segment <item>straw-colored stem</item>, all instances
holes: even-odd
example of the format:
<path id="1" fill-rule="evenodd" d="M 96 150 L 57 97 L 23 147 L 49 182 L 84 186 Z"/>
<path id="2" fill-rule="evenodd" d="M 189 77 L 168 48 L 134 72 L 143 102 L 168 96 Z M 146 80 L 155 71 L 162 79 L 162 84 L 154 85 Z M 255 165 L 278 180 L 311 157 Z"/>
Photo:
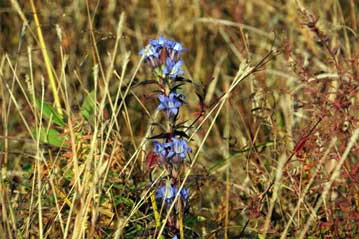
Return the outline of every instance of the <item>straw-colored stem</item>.
<path id="1" fill-rule="evenodd" d="M 183 213 L 182 202 L 180 198 L 178 200 L 178 222 L 180 234 L 180 239 L 184 239 L 185 238 L 184 235 L 183 217 Z"/>
<path id="2" fill-rule="evenodd" d="M 155 219 L 156 227 L 160 227 L 161 226 L 160 215 L 158 211 L 158 210 L 156 202 L 154 193 L 152 192 L 150 196 L 152 207 L 154 214 Z"/>
<path id="3" fill-rule="evenodd" d="M 59 96 L 57 93 L 57 88 L 54 75 L 52 69 L 51 63 L 50 60 L 45 43 L 40 25 L 35 5 L 33 1 L 34 0 L 30 0 L 31 7 L 33 12 L 34 20 L 37 32 L 37 34 L 40 46 L 41 52 L 45 62 L 45 65 L 49 79 L 50 86 L 53 96 L 55 102 L 55 106 L 58 113 L 62 115 L 62 110 Z"/>

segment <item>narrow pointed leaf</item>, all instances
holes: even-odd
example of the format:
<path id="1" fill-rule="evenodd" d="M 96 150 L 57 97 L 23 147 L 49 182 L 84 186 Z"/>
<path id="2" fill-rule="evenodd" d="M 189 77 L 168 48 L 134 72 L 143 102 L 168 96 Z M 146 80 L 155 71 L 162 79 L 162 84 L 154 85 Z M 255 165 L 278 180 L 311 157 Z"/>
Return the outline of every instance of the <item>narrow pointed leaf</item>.
<path id="1" fill-rule="evenodd" d="M 81 113 L 83 117 L 87 120 L 89 120 L 91 115 L 95 112 L 94 111 L 96 104 L 96 93 L 94 90 L 90 92 L 91 93 L 87 95 L 81 107 Z"/>
<path id="2" fill-rule="evenodd" d="M 41 112 L 42 110 L 42 115 L 45 119 L 50 120 L 50 119 L 56 124 L 60 126 L 65 126 L 65 123 L 62 116 L 58 113 L 57 112 L 54 107 L 53 107 L 48 103 L 44 101 L 42 102 L 41 100 L 37 99 L 35 100 L 36 106 L 40 111 Z"/>
<path id="3" fill-rule="evenodd" d="M 51 129 L 41 128 L 39 132 L 40 136 L 39 137 L 41 143 L 44 143 L 49 144 L 56 147 L 63 147 L 65 146 L 64 142 L 67 140 L 65 136 L 60 135 L 60 133 L 54 129 L 50 128 Z M 33 134 L 37 139 L 36 130 L 33 130 Z"/>

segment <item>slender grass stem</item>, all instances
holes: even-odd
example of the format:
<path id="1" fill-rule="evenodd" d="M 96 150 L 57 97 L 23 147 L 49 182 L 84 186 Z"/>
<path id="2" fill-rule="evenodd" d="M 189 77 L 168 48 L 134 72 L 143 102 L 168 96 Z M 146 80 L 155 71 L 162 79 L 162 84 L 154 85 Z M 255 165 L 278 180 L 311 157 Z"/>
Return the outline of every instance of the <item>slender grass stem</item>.
<path id="1" fill-rule="evenodd" d="M 30 2 L 33 13 L 35 24 L 37 30 L 37 34 L 42 54 L 43 58 L 45 62 L 45 65 L 49 79 L 50 86 L 54 100 L 56 108 L 59 114 L 61 115 L 63 114 L 62 110 L 61 103 L 59 96 L 57 92 L 57 87 L 56 82 L 52 68 L 51 62 L 47 49 L 43 36 L 40 23 L 38 16 L 37 10 L 36 8 L 33 0 L 30 0 Z"/>

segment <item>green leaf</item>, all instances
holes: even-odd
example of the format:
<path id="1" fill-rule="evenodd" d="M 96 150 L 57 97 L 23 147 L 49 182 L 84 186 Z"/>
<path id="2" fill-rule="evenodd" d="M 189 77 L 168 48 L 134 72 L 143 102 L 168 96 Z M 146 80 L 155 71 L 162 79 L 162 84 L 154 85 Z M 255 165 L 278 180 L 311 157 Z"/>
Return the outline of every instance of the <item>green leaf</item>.
<path id="1" fill-rule="evenodd" d="M 71 181 L 73 178 L 73 174 L 72 170 L 68 170 L 66 171 L 65 171 L 64 175 L 64 179 L 68 181 Z"/>
<path id="2" fill-rule="evenodd" d="M 60 133 L 54 129 L 50 128 L 50 129 L 41 128 L 39 132 L 40 136 L 39 137 L 41 143 L 46 143 L 56 147 L 61 147 L 65 146 L 64 143 L 66 141 L 66 137 L 62 136 L 60 136 Z M 34 134 L 36 138 L 36 130 L 34 130 L 33 134 Z"/>
<path id="3" fill-rule="evenodd" d="M 199 223 L 201 223 L 207 221 L 207 218 L 204 217 L 199 215 L 197 216 L 193 216 L 195 215 L 191 216 L 190 215 L 186 217 L 185 216 L 184 223 L 187 227 L 193 227 Z"/>
<path id="4" fill-rule="evenodd" d="M 112 187 L 119 190 L 123 190 L 124 188 L 124 186 L 120 184 L 113 184 Z"/>
<path id="5" fill-rule="evenodd" d="M 32 170 L 32 165 L 28 163 L 23 166 L 23 170 L 27 172 L 31 172 Z"/>
<path id="6" fill-rule="evenodd" d="M 146 231 L 148 229 L 139 224 L 135 224 L 135 225 L 128 229 L 129 232 L 125 234 L 125 238 L 138 238 L 141 233 Z"/>
<path id="7" fill-rule="evenodd" d="M 81 113 L 83 117 L 87 120 L 89 120 L 91 115 L 95 112 L 94 111 L 96 104 L 96 93 L 94 90 L 90 92 L 91 93 L 87 95 L 82 105 L 81 109 Z"/>
<path id="8" fill-rule="evenodd" d="M 30 181 L 24 181 L 20 182 L 20 185 L 28 189 L 31 189 L 32 188 L 32 184 L 30 183 L 28 182 Z"/>
<path id="9" fill-rule="evenodd" d="M 36 106 L 40 111 L 42 110 L 42 115 L 45 119 L 50 120 L 50 119 L 56 124 L 60 126 L 65 126 L 65 123 L 61 115 L 58 113 L 56 111 L 50 104 L 44 101 L 42 102 L 41 100 L 37 99 L 36 100 Z M 42 109 L 41 108 L 42 106 Z"/>
<path id="10" fill-rule="evenodd" d="M 128 198 L 121 196 L 115 196 L 114 198 L 114 202 L 117 207 L 119 204 L 123 204 L 129 208 L 133 207 L 135 203 L 134 201 Z"/>

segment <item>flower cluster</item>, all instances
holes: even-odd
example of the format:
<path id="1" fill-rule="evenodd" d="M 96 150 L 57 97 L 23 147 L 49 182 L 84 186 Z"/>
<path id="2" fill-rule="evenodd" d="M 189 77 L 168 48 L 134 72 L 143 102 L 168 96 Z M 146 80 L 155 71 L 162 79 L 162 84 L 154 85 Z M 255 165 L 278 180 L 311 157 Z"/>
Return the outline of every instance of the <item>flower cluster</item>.
<path id="1" fill-rule="evenodd" d="M 154 72 L 160 77 L 164 79 L 169 78 L 173 79 L 180 75 L 185 74 L 181 68 L 183 62 L 180 58 L 181 54 L 185 49 L 181 44 L 172 40 L 164 38 L 165 37 L 161 36 L 156 40 L 150 40 L 148 48 L 143 48 L 145 49 L 140 50 L 139 54 L 144 56 L 145 62 L 146 60 L 153 69 L 154 67 Z"/>
<path id="2" fill-rule="evenodd" d="M 189 195 L 189 189 L 183 187 L 179 193 L 179 186 L 181 182 L 181 177 L 185 169 L 185 163 L 187 156 L 193 151 L 188 145 L 186 133 L 178 129 L 183 128 L 183 124 L 177 122 L 180 109 L 184 104 L 184 95 L 178 92 L 183 84 L 190 81 L 183 81 L 183 76 L 184 72 L 182 69 L 183 61 L 181 58 L 182 53 L 185 49 L 180 43 L 161 36 L 158 39 L 149 41 L 149 45 L 138 53 L 143 56 L 145 61 L 150 65 L 158 83 L 160 93 L 157 96 L 159 103 L 157 110 L 164 112 L 164 125 L 160 128 L 168 131 L 152 137 L 156 139 L 153 143 L 153 149 L 146 157 L 147 164 L 149 169 L 154 170 L 156 165 L 167 170 L 166 182 L 161 181 L 160 185 L 156 191 L 156 199 L 168 205 L 174 202 L 177 192 L 180 196 L 175 200 L 180 200 L 182 207 L 175 206 L 175 212 L 169 221 L 175 222 L 178 213 L 183 213 L 188 205 Z M 167 226 L 173 227 L 174 231 L 178 231 L 177 222 Z"/>
<path id="3" fill-rule="evenodd" d="M 186 140 L 181 139 L 174 137 L 170 139 L 170 141 L 163 143 L 156 141 L 153 142 L 154 148 L 154 153 L 163 157 L 167 159 L 168 160 L 170 160 L 174 158 L 178 159 L 182 159 L 182 160 L 186 158 L 186 153 L 190 153 L 193 151 L 192 150 L 188 145 Z"/>

